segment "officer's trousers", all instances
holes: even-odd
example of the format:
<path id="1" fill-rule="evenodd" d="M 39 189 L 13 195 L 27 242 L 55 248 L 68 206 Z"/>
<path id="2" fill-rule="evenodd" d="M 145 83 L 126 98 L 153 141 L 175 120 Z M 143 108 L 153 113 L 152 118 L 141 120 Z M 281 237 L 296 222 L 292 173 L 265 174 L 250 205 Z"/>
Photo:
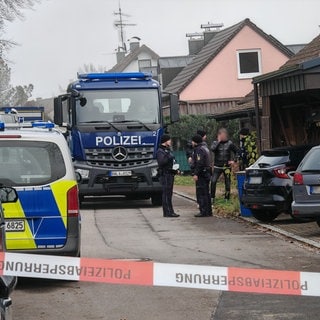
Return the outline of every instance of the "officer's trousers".
<path id="1" fill-rule="evenodd" d="M 162 199 L 163 215 L 165 216 L 169 216 L 173 214 L 174 214 L 174 212 L 172 204 L 173 188 L 174 182 L 174 175 L 169 173 L 164 173 L 164 174 L 160 176 L 160 182 L 162 186 Z"/>
<path id="2" fill-rule="evenodd" d="M 208 216 L 212 215 L 211 199 L 210 192 L 210 175 L 209 173 L 204 175 L 199 175 L 196 184 L 196 188 L 198 204 L 199 204 L 200 214 L 204 216 Z"/>

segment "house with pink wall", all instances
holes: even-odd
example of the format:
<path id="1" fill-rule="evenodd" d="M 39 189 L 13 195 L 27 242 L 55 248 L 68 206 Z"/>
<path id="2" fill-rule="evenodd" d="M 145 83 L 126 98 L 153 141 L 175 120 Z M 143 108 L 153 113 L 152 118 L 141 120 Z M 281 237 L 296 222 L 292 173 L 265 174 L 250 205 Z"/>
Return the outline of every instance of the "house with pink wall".
<path id="1" fill-rule="evenodd" d="M 252 89 L 252 78 L 256 76 L 276 70 L 288 60 L 294 53 L 272 36 L 265 33 L 248 19 L 232 26 L 215 32 L 211 32 L 210 39 L 194 57 L 192 61 L 169 83 L 165 89 L 168 92 L 178 94 L 181 102 L 180 109 L 181 114 L 213 114 L 225 112 L 237 107 L 237 103 L 245 97 Z"/>

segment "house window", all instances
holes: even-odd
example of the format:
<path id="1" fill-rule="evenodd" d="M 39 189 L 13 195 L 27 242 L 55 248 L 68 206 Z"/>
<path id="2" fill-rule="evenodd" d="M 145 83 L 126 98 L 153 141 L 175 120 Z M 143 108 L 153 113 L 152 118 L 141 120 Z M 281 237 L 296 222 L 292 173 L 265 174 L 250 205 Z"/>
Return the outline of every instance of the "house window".
<path id="1" fill-rule="evenodd" d="M 145 68 L 151 68 L 151 59 L 141 59 L 143 60 L 138 60 L 139 69 L 140 71 Z"/>
<path id="2" fill-rule="evenodd" d="M 261 62 L 261 51 L 259 50 L 238 50 L 237 53 L 238 75 L 238 79 L 245 79 L 252 78 L 261 74 L 262 73 Z"/>

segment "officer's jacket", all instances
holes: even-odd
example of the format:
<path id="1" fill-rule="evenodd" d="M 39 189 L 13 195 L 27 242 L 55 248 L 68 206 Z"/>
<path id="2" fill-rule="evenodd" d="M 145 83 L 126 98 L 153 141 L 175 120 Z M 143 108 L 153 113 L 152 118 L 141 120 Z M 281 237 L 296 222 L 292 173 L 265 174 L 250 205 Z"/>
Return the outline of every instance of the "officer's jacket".
<path id="1" fill-rule="evenodd" d="M 157 151 L 157 152 L 156 156 L 159 168 L 160 174 L 171 172 L 174 162 L 174 157 L 170 149 L 161 145 Z"/>
<path id="2" fill-rule="evenodd" d="M 192 162 L 191 167 L 193 175 L 197 175 L 197 176 L 210 172 L 211 162 L 211 155 L 206 143 L 202 143 L 197 145 L 194 149 L 192 156 Z"/>
<path id="3" fill-rule="evenodd" d="M 214 165 L 216 166 L 220 166 L 222 167 L 228 164 L 228 162 L 232 160 L 236 160 L 236 156 L 238 155 L 239 151 L 239 150 L 235 144 L 230 140 L 226 141 L 220 141 L 222 142 L 215 141 L 212 143 L 211 150 L 213 152 L 214 156 Z M 233 155 L 234 157 L 231 156 Z"/>

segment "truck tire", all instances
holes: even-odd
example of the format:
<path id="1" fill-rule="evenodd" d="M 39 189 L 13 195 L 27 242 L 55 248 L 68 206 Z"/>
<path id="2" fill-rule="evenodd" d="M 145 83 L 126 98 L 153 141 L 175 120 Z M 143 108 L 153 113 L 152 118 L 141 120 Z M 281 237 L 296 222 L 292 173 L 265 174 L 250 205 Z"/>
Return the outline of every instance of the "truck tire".
<path id="1" fill-rule="evenodd" d="M 161 206 L 162 204 L 162 195 L 160 192 L 159 194 L 155 194 L 151 196 L 151 202 L 153 206 Z"/>
<path id="2" fill-rule="evenodd" d="M 252 212 L 253 217 L 262 222 L 266 222 L 267 223 L 272 221 L 278 217 L 279 213 L 275 211 L 265 210 L 251 210 Z"/>

